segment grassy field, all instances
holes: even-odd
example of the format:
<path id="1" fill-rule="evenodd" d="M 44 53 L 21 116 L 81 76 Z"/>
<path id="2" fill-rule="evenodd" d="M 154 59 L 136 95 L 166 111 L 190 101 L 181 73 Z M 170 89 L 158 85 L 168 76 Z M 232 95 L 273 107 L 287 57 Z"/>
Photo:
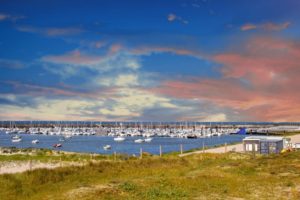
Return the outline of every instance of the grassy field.
<path id="1" fill-rule="evenodd" d="M 38 200 L 45 199 L 155 199 L 267 199 L 300 199 L 300 152 L 293 152 L 284 154 L 265 157 L 261 156 L 254 158 L 252 156 L 234 153 L 222 154 L 217 155 L 211 154 L 201 154 L 180 158 L 176 155 L 167 155 L 161 158 L 156 156 L 146 156 L 142 159 L 134 158 L 119 157 L 117 161 L 113 161 L 111 157 L 106 158 L 100 157 L 93 162 L 89 162 L 87 157 L 81 157 L 80 155 L 75 159 L 69 155 L 64 155 L 67 160 L 86 158 L 87 163 L 85 166 L 57 168 L 53 170 L 45 169 L 39 169 L 22 173 L 6 175 L 0 175 L 0 200 L 13 199 L 34 199 Z M 56 156 L 48 155 L 47 160 Z M 44 155 L 40 155 L 39 159 L 43 159 Z"/>

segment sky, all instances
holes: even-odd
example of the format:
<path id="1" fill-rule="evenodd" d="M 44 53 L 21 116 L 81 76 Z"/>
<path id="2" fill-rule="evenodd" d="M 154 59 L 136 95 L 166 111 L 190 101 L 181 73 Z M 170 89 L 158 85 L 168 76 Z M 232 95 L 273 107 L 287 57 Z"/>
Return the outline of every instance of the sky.
<path id="1" fill-rule="evenodd" d="M 0 120 L 68 120 L 101 121 L 225 121 L 286 122 L 300 121 L 300 0 L 225 0 L 112 0 L 108 1 L 78 0 L 71 1 L 61 0 L 0 0 Z"/>

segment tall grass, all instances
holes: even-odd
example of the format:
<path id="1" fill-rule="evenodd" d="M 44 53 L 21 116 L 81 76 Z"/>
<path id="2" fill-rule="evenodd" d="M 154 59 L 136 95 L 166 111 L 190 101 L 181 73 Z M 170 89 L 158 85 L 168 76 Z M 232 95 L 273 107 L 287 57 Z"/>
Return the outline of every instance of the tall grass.
<path id="1" fill-rule="evenodd" d="M 255 199 L 300 199 L 300 152 L 293 152 L 288 154 L 265 156 L 253 158 L 250 156 L 234 153 L 220 154 L 205 154 L 193 155 L 183 158 L 171 155 L 162 158 L 155 156 L 149 156 L 142 159 L 104 160 L 96 162 L 90 162 L 86 165 L 74 167 L 62 167 L 51 170 L 43 169 L 39 169 L 18 174 L 6 175 L 0 175 L 0 200 L 13 199 L 114 199 L 187 199 L 232 199 L 236 198 Z"/>

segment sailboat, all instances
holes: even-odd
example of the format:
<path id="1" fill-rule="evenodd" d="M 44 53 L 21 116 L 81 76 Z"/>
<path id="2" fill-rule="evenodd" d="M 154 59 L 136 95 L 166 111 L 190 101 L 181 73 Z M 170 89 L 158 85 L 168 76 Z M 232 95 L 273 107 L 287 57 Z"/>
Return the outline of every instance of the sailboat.
<path id="1" fill-rule="evenodd" d="M 150 142 L 154 139 L 152 138 L 147 138 L 143 141 L 148 142 Z"/>
<path id="2" fill-rule="evenodd" d="M 12 137 L 12 142 L 16 143 L 17 142 L 21 142 L 22 140 L 23 139 L 19 136 L 17 135 Z"/>
<path id="3" fill-rule="evenodd" d="M 36 140 L 32 140 L 32 144 L 36 144 L 40 142 L 39 141 L 37 138 Z"/>
<path id="4" fill-rule="evenodd" d="M 133 141 L 136 143 L 143 143 L 145 141 L 142 139 L 137 139 Z"/>
<path id="5" fill-rule="evenodd" d="M 62 144 L 58 143 L 56 144 L 54 144 L 53 147 L 55 148 L 62 147 Z"/>
<path id="6" fill-rule="evenodd" d="M 126 139 L 123 137 L 119 137 L 121 136 L 114 138 L 114 141 L 118 142 L 122 142 Z"/>
<path id="7" fill-rule="evenodd" d="M 110 150 L 111 149 L 111 145 L 106 145 L 102 147 L 104 148 L 102 149 L 106 150 Z"/>

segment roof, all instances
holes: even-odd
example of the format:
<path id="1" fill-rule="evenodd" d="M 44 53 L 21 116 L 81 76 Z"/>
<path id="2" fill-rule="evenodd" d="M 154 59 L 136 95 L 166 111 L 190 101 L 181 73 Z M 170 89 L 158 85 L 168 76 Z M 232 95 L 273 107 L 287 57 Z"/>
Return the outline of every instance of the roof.
<path id="1" fill-rule="evenodd" d="M 245 138 L 244 137 L 243 141 L 248 141 L 253 140 L 251 141 L 255 140 L 262 141 L 275 142 L 282 141 L 283 139 L 283 137 L 269 136 L 250 136 Z"/>

